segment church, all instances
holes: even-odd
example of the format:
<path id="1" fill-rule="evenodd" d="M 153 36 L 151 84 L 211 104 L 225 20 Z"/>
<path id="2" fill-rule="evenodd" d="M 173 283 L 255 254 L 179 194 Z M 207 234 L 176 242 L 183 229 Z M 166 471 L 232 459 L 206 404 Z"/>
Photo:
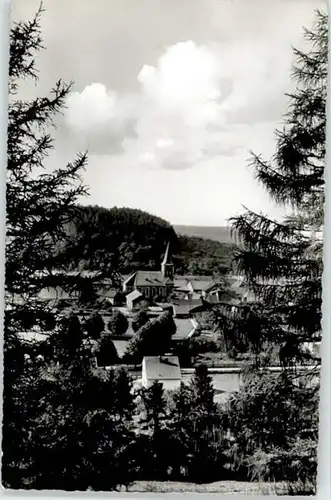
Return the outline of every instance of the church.
<path id="1" fill-rule="evenodd" d="M 126 294 L 130 293 L 134 290 L 139 291 L 144 297 L 149 299 L 166 298 L 170 296 L 174 289 L 174 267 L 170 257 L 170 245 L 168 242 L 163 260 L 161 264 L 161 270 L 158 271 L 142 270 L 137 271 L 128 277 L 123 283 L 123 292 Z"/>

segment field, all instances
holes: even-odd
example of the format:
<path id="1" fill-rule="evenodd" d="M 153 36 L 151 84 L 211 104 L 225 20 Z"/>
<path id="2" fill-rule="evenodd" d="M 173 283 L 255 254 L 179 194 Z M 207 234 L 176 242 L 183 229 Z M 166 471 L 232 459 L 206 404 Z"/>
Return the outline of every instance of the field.
<path id="1" fill-rule="evenodd" d="M 210 239 L 222 243 L 234 243 L 234 240 L 231 236 L 229 227 L 197 226 L 175 225 L 174 228 L 177 234 L 190 237 L 192 236 L 206 239 Z"/>

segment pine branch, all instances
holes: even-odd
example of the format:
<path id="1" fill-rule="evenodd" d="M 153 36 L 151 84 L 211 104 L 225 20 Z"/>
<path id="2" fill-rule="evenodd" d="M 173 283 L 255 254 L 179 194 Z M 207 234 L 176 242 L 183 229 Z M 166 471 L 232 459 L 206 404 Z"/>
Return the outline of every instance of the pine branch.
<path id="1" fill-rule="evenodd" d="M 40 24 L 41 16 L 44 11 L 41 3 L 39 8 L 35 16 L 31 21 L 15 23 L 11 30 L 10 37 L 11 42 L 10 47 L 9 70 L 9 88 L 10 94 L 15 94 L 18 87 L 17 80 L 21 78 L 31 78 L 35 80 L 39 79 L 35 65 L 35 52 L 43 49 Z"/>

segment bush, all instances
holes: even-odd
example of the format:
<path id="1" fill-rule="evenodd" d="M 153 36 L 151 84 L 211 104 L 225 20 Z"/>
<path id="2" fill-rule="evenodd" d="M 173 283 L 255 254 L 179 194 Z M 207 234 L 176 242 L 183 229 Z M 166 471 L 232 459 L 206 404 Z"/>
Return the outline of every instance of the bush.
<path id="1" fill-rule="evenodd" d="M 121 335 L 125 334 L 129 326 L 128 321 L 125 315 L 119 311 L 115 310 L 112 315 L 108 323 L 108 330 L 114 335 Z"/>
<path id="2" fill-rule="evenodd" d="M 201 354 L 211 352 L 215 353 L 220 351 L 219 343 L 212 338 L 201 335 L 201 336 L 192 338 L 184 341 L 176 347 L 176 353 L 180 360 L 181 366 L 190 366 L 193 358 L 197 358 Z"/>
<path id="3" fill-rule="evenodd" d="M 109 334 L 102 334 L 101 338 L 95 351 L 98 366 L 102 367 L 106 366 L 110 366 L 117 363 L 119 359 L 117 351 L 115 346 Z"/>
<path id="4" fill-rule="evenodd" d="M 102 317 L 99 313 L 93 313 L 86 321 L 85 325 L 84 325 L 88 335 L 91 339 L 97 340 L 100 339 L 101 333 L 104 331 L 105 325 L 104 321 Z"/>
<path id="5" fill-rule="evenodd" d="M 132 328 L 134 332 L 136 332 L 144 325 L 149 321 L 148 315 L 147 315 L 146 311 L 142 310 L 135 314 L 132 320 Z"/>

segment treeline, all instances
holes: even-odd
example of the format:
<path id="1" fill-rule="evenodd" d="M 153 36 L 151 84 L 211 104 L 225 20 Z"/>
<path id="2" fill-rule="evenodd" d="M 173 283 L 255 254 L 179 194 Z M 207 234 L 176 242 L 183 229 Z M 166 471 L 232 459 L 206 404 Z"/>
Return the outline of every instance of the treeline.
<path id="1" fill-rule="evenodd" d="M 83 490 L 110 491 L 138 480 L 169 480 L 201 483 L 222 480 L 288 481 L 287 492 L 312 490 L 316 473 L 317 399 L 317 388 L 307 382 L 298 387 L 288 371 L 278 376 L 263 373 L 249 379 L 238 394 L 233 396 L 224 407 L 216 403 L 212 379 L 204 365 L 198 366 L 190 383 L 170 392 L 165 392 L 161 384 L 155 382 L 149 389 L 134 387 L 128 372 L 122 367 L 106 370 L 95 366 L 93 352 L 82 327 L 76 317 L 71 316 L 62 320 L 57 331 L 43 345 L 43 351 L 31 349 L 29 358 L 25 347 L 20 359 L 16 357 L 15 372 L 11 372 L 11 387 L 6 387 L 16 396 L 11 399 L 13 420 L 6 422 L 6 431 L 3 435 L 3 450 L 7 457 L 2 469 L 3 485 L 8 488 Z"/>
<path id="2" fill-rule="evenodd" d="M 232 260 L 236 249 L 236 245 L 231 243 L 222 243 L 209 239 L 192 236 L 178 236 L 178 250 L 174 257 L 175 266 L 178 273 L 183 275 L 187 274 L 196 275 L 221 275 L 227 273 L 232 270 L 233 264 Z"/>
<path id="3" fill-rule="evenodd" d="M 137 209 L 123 208 L 116 207 L 109 209 L 97 206 L 77 206 L 72 212 L 71 220 L 65 226 L 66 239 L 57 245 L 61 250 L 66 249 L 71 257 L 67 260 L 71 267 L 83 269 L 115 269 L 124 274 L 140 269 L 159 269 L 168 242 L 170 242 L 172 257 L 177 274 L 222 274 L 230 269 L 234 246 L 230 244 L 223 244 L 219 242 L 195 237 L 178 236 L 172 226 L 165 220 Z"/>

